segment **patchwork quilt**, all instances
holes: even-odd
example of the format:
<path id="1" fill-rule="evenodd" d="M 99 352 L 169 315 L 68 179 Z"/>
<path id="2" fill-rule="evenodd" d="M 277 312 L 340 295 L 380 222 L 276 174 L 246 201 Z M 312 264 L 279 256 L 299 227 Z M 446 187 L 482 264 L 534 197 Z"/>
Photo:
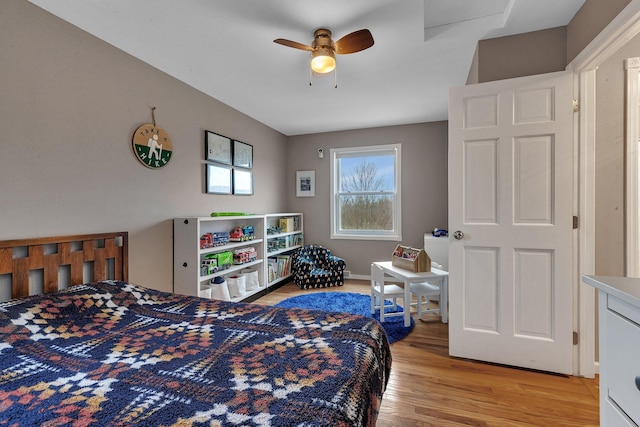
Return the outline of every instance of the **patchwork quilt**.
<path id="1" fill-rule="evenodd" d="M 374 426 L 390 370 L 391 356 L 385 333 L 376 320 L 355 315 L 219 301 L 166 293 L 123 282 L 107 281 L 73 287 L 61 292 L 0 303 L 0 425 L 87 426 Z"/>

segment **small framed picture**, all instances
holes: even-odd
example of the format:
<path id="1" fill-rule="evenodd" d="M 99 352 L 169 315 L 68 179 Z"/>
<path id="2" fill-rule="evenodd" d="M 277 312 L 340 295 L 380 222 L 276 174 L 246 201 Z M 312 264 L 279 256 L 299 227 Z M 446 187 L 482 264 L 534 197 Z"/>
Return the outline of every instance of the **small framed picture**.
<path id="1" fill-rule="evenodd" d="M 253 182 L 252 171 L 239 169 L 233 169 L 233 193 L 237 195 L 253 195 Z"/>
<path id="2" fill-rule="evenodd" d="M 232 151 L 231 139 L 210 131 L 205 131 L 205 156 L 206 160 L 224 164 L 231 165 L 232 159 Z"/>
<path id="3" fill-rule="evenodd" d="M 296 197 L 315 197 L 315 171 L 296 171 Z"/>
<path id="4" fill-rule="evenodd" d="M 240 141 L 234 140 L 233 153 L 233 165 L 237 167 L 252 168 L 253 149 L 252 145 L 244 143 Z"/>
<path id="5" fill-rule="evenodd" d="M 211 164 L 206 164 L 206 192 L 212 194 L 232 194 L 232 169 L 229 167 L 219 166 Z"/>

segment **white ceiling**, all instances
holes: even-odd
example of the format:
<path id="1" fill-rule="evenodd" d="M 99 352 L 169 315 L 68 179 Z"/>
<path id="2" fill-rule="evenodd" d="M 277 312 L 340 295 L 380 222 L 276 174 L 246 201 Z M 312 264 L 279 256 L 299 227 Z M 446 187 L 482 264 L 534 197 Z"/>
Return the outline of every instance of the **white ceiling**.
<path id="1" fill-rule="evenodd" d="M 586 0 L 235 0 L 28 0 L 33 3 L 176 78 L 286 135 L 291 135 L 446 120 L 449 87 L 464 85 L 478 40 L 566 25 Z M 331 29 L 334 41 L 353 31 L 368 27 L 375 40 L 374 46 L 362 52 L 337 56 L 337 88 L 334 88 L 334 74 L 313 78 L 313 86 L 309 85 L 309 53 L 273 43 L 275 38 L 284 38 L 306 44 L 311 44 L 314 30 L 321 27 Z"/>

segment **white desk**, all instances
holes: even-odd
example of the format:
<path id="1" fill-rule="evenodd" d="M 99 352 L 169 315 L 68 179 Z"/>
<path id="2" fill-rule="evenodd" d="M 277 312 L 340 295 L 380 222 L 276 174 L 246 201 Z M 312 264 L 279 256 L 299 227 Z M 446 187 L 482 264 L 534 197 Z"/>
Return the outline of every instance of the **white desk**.
<path id="1" fill-rule="evenodd" d="M 373 262 L 371 266 L 376 265 L 383 269 L 385 274 L 401 280 L 404 284 L 404 326 L 410 326 L 410 306 L 407 302 L 411 301 L 410 283 L 429 281 L 431 283 L 440 281 L 440 297 L 439 306 L 442 323 L 448 323 L 448 272 L 432 268 L 430 272 L 414 272 L 393 266 L 391 261 L 383 261 L 381 262 Z"/>

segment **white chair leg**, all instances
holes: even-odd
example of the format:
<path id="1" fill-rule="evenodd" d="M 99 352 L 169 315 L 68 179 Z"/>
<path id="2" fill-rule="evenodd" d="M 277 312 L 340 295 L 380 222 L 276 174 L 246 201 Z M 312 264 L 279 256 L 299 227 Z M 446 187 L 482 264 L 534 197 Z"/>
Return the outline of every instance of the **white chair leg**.
<path id="1" fill-rule="evenodd" d="M 422 295 L 418 294 L 417 297 L 417 308 L 418 318 L 421 318 L 422 312 Z"/>

